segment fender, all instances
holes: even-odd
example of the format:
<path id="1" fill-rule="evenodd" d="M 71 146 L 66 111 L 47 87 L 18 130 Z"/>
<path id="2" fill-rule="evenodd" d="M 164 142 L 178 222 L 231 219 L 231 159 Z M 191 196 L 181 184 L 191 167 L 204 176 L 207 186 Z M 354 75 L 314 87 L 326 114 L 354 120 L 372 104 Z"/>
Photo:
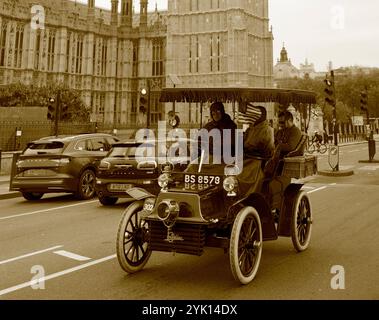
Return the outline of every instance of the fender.
<path id="1" fill-rule="evenodd" d="M 147 198 L 156 198 L 156 196 L 150 193 L 144 189 L 142 188 L 134 187 L 132 188 L 127 190 L 126 192 L 129 196 L 138 201 L 141 200 L 143 200 Z"/>
<path id="2" fill-rule="evenodd" d="M 293 209 L 295 199 L 301 188 L 302 188 L 303 184 L 291 183 L 285 190 L 282 202 L 280 213 L 280 218 L 279 222 L 278 231 L 279 236 L 287 237 L 291 237 L 291 223 L 294 207 Z"/>

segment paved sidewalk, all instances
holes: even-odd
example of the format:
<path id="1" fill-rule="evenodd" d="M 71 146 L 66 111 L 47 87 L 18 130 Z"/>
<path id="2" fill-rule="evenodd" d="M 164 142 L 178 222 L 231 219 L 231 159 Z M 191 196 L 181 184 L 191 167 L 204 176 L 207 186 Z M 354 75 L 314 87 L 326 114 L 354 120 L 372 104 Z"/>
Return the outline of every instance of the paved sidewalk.
<path id="1" fill-rule="evenodd" d="M 8 175 L 0 175 L 0 200 L 5 199 L 9 199 L 22 196 L 21 195 L 21 193 L 17 191 L 9 191 L 10 176 Z"/>

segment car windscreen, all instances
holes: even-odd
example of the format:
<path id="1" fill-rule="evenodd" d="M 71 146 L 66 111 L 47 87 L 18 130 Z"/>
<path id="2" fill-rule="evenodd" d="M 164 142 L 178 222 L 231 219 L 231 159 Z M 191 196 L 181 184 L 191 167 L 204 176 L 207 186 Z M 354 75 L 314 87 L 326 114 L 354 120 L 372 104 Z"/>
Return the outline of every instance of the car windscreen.
<path id="1" fill-rule="evenodd" d="M 29 143 L 27 147 L 23 153 L 23 155 L 27 155 L 46 154 L 57 154 L 62 153 L 62 152 L 64 148 L 64 143 L 59 141 L 45 141 L 47 142 L 35 143 Z"/>

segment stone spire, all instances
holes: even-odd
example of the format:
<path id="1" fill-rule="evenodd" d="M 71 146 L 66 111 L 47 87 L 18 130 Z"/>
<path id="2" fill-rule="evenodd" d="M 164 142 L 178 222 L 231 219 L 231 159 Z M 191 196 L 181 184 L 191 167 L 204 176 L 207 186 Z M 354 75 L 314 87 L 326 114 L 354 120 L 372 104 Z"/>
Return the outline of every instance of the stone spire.
<path id="1" fill-rule="evenodd" d="M 147 26 L 147 16 L 148 0 L 140 0 L 140 26 Z"/>
<path id="2" fill-rule="evenodd" d="M 111 25 L 113 25 L 117 26 L 118 24 L 118 0 L 111 0 Z"/>
<path id="3" fill-rule="evenodd" d="M 131 27 L 132 25 L 132 0 L 121 0 L 121 25 L 127 27 Z"/>
<path id="4" fill-rule="evenodd" d="M 87 10 L 88 20 L 93 20 L 95 15 L 95 0 L 88 0 L 88 6 Z"/>
<path id="5" fill-rule="evenodd" d="M 283 47 L 280 54 L 281 58 L 280 57 L 280 62 L 286 62 L 290 61 L 288 59 L 288 54 L 286 49 L 285 48 L 284 44 L 283 42 Z"/>

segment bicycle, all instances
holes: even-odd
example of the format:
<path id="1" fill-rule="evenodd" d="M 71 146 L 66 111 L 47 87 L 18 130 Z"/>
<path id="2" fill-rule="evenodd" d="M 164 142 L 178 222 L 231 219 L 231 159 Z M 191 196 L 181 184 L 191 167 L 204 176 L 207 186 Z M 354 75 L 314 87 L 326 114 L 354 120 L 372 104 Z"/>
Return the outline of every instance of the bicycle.
<path id="1" fill-rule="evenodd" d="M 312 140 L 308 146 L 308 152 L 312 154 L 312 153 L 317 152 L 321 154 L 323 154 L 327 151 L 328 147 L 327 144 L 324 143 L 317 140 L 312 139 Z"/>

